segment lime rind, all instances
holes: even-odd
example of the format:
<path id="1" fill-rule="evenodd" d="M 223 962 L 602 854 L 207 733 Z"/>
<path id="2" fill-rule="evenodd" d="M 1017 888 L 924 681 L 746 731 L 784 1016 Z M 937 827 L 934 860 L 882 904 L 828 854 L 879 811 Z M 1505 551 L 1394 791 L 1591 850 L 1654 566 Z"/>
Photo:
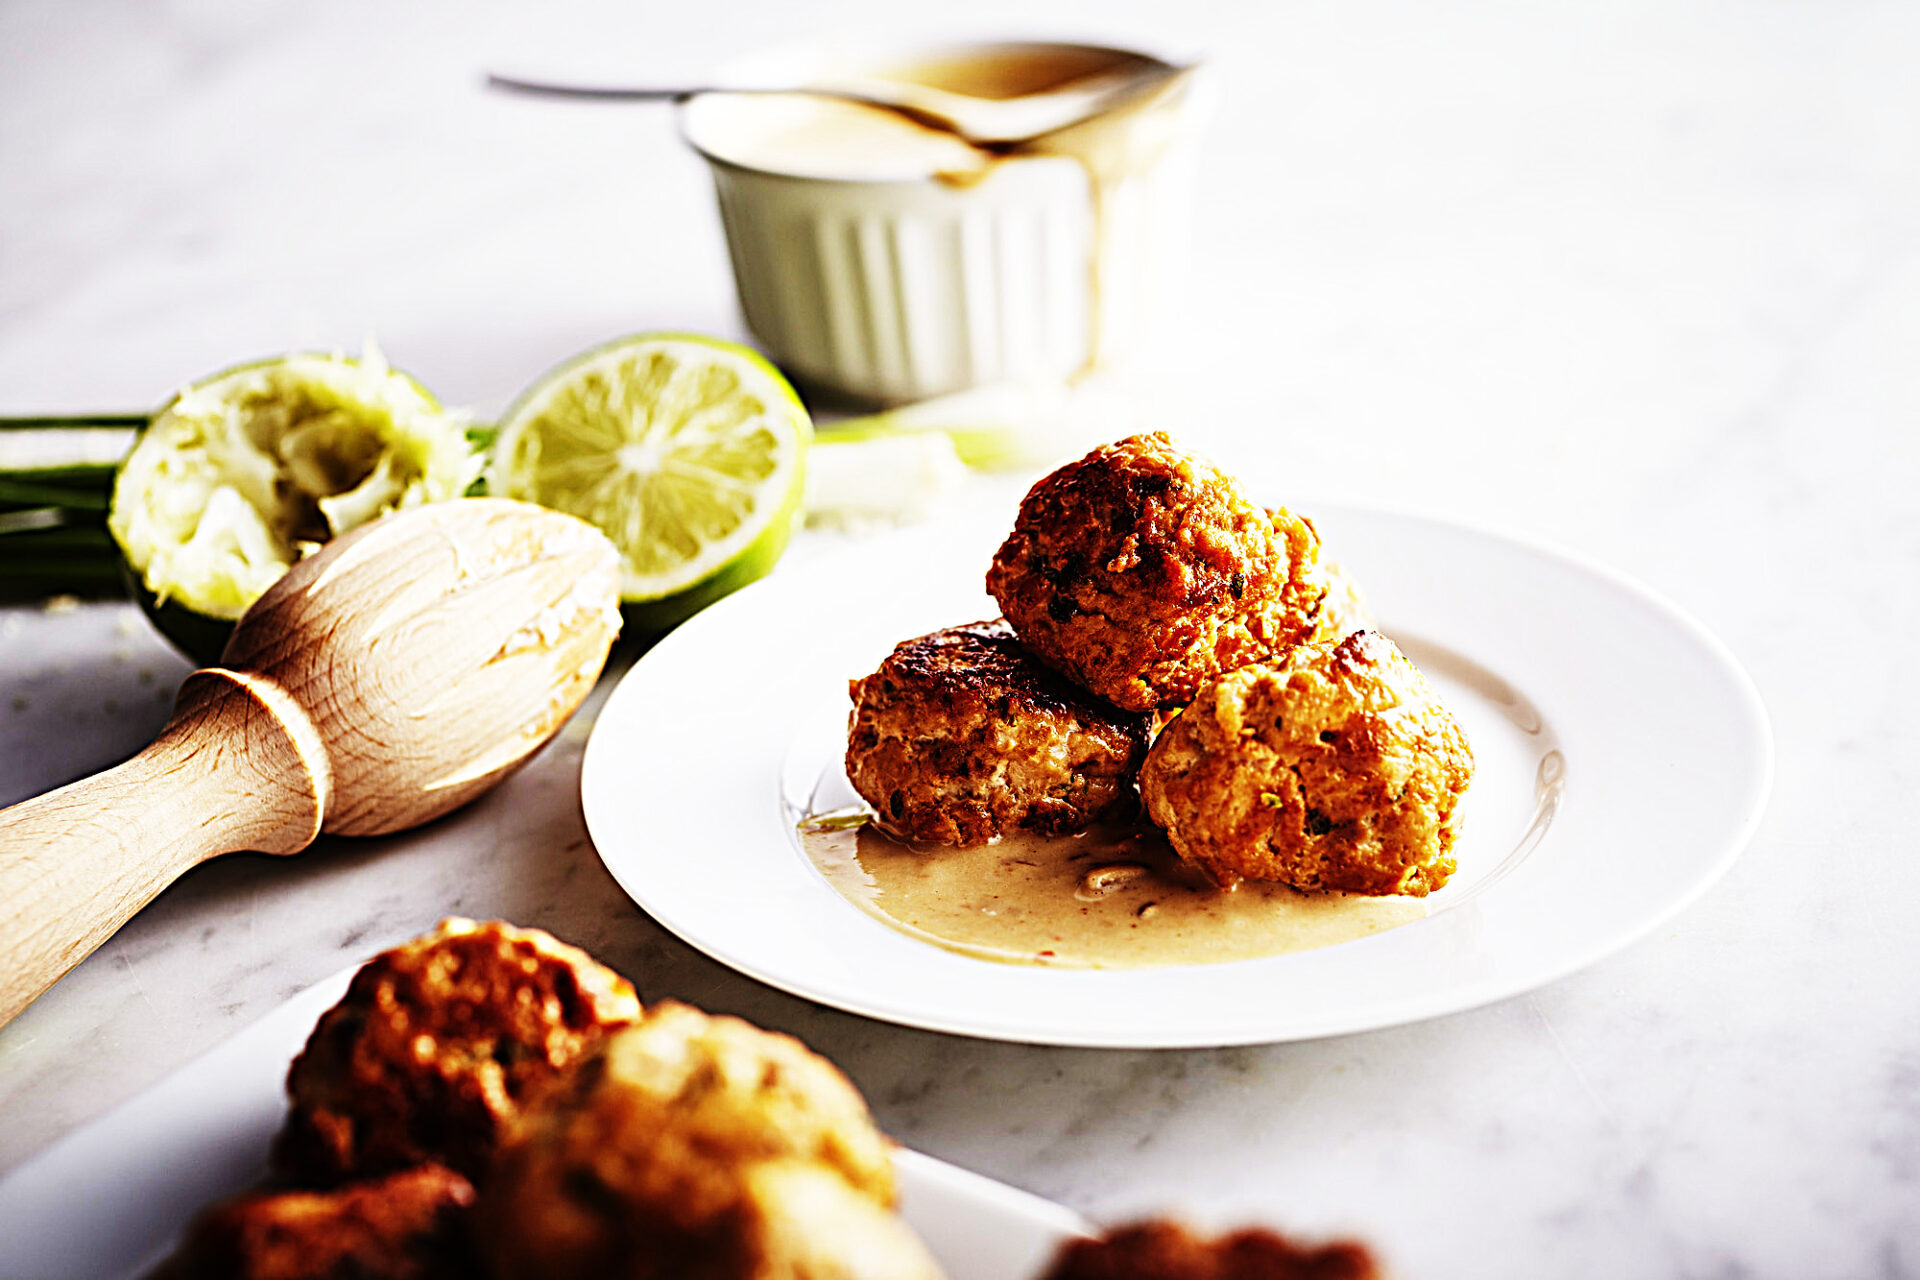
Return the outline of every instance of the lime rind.
<path id="1" fill-rule="evenodd" d="M 583 518 L 606 532 L 624 552 L 623 599 L 631 622 L 645 629 L 663 629 L 769 570 L 786 544 L 800 502 L 811 423 L 797 395 L 776 369 L 748 347 L 695 334 L 639 334 L 604 344 L 548 372 L 502 419 L 487 482 L 491 494 L 541 503 Z"/>
<path id="2" fill-rule="evenodd" d="M 161 601 L 123 559 L 121 573 L 128 594 L 149 621 L 174 647 L 197 665 L 204 667 L 218 665 L 236 624 L 234 620 L 209 616 L 186 607 L 177 600 Z"/>
<path id="3" fill-rule="evenodd" d="M 623 624 L 636 634 L 663 633 L 720 599 L 767 575 L 782 556 L 800 516 L 798 506 L 767 525 L 758 538 L 731 562 L 692 587 L 661 598 L 622 601 Z"/>
<path id="4" fill-rule="evenodd" d="M 187 387 L 159 412 L 136 442 L 117 476 L 108 524 L 130 568 L 159 605 L 175 604 L 209 618 L 234 620 L 296 561 L 328 539 L 394 510 L 463 495 L 482 463 L 467 437 L 468 415 L 444 410 L 417 382 L 395 370 L 371 346 L 361 358 L 305 353 L 238 367 Z"/>

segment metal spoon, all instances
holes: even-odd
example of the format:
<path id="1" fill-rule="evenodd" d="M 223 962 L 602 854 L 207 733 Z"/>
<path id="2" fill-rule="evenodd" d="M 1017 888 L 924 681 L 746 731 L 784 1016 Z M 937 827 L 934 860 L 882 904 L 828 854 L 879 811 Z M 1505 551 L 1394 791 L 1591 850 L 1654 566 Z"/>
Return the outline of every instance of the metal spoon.
<path id="1" fill-rule="evenodd" d="M 646 87 L 569 85 L 489 72 L 486 83 L 493 88 L 530 94 L 594 99 L 682 102 L 703 94 L 804 94 L 854 102 L 886 110 L 981 147 L 1008 147 L 1059 131 L 1120 108 L 1191 72 L 1192 67 L 1139 61 L 1072 79 L 1044 91 L 1005 99 L 980 98 L 907 82 L 875 78 L 840 78 L 833 81 L 783 87 L 740 86 Z"/>

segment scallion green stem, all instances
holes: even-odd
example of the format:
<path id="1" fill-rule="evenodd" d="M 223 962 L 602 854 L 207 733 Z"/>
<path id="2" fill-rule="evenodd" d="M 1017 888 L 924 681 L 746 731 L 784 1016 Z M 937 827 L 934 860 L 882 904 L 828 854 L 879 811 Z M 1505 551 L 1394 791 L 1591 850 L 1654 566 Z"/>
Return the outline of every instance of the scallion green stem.
<path id="1" fill-rule="evenodd" d="M 151 420 L 147 414 L 94 414 L 89 415 L 0 417 L 0 430 L 33 430 L 91 428 L 141 429 Z"/>
<path id="2" fill-rule="evenodd" d="M 72 595 L 96 599 L 124 597 L 127 584 L 119 564 L 93 560 L 77 561 L 52 559 L 17 565 L 7 564 L 0 574 L 0 603 L 20 603 L 55 595 Z"/>
<path id="3" fill-rule="evenodd" d="M 10 558 L 42 549 L 83 551 L 93 554 L 114 554 L 116 545 L 104 524 L 97 521 L 76 521 L 72 512 L 55 508 L 39 508 L 20 511 L 0 512 L 0 546 Z"/>
<path id="4" fill-rule="evenodd" d="M 66 509 L 104 512 L 109 509 L 110 495 L 107 486 L 85 487 L 43 483 L 15 478 L 19 473 L 0 473 L 0 503 L 12 506 L 53 507 Z"/>
<path id="5" fill-rule="evenodd" d="M 77 510 L 69 504 L 0 511 L 0 600 L 17 601 L 56 592 L 97 597 L 120 595 L 124 589 L 120 553 L 98 510 Z"/>
<path id="6" fill-rule="evenodd" d="M 67 463 L 56 465 L 0 469 L 0 474 L 21 482 L 93 489 L 110 488 L 117 469 L 115 463 Z"/>

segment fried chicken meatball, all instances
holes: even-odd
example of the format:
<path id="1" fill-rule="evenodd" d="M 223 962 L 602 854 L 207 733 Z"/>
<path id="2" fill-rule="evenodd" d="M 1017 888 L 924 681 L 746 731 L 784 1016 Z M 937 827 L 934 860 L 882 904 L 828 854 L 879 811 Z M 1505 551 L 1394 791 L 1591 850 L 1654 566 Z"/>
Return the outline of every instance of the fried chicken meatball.
<path id="1" fill-rule="evenodd" d="M 1374 620 L 1356 583 L 1342 566 L 1326 555 L 1323 548 L 1318 560 L 1317 571 L 1326 589 L 1323 605 L 1309 643 L 1334 644 L 1357 631 L 1376 629 Z M 1168 725 L 1182 713 L 1183 705 L 1160 707 L 1149 715 L 1148 741 L 1150 745 Z"/>
<path id="2" fill-rule="evenodd" d="M 479 1182 L 529 1090 L 582 1056 L 608 1030 L 638 1019 L 641 1007 L 631 983 L 585 954 L 538 930 L 450 918 L 436 932 L 377 956 L 359 971 L 342 1001 L 322 1017 L 287 1078 L 292 1111 L 275 1147 L 274 1166 L 288 1180 L 322 1185 L 431 1161 L 444 1163 Z"/>
<path id="3" fill-rule="evenodd" d="M 900 644 L 873 675 L 850 683 L 851 713 L 845 766 L 852 785 L 876 810 L 876 825 L 895 837 L 964 847 L 978 845 L 1022 827 L 1053 837 L 1078 831 L 1132 798 L 1131 780 L 1145 752 L 1144 719 L 1100 702 L 1029 656 L 1003 619 L 954 627 Z"/>
<path id="4" fill-rule="evenodd" d="M 1356 631 L 1378 629 L 1357 584 L 1343 566 L 1323 552 L 1319 559 L 1319 573 L 1327 589 L 1322 609 L 1312 639 L 1316 643 L 1336 643 Z"/>
<path id="5" fill-rule="evenodd" d="M 1379 1280 L 1380 1273 L 1367 1249 L 1354 1242 L 1337 1242 L 1321 1246 L 1301 1246 L 1265 1229 L 1247 1229 L 1206 1241 L 1173 1222 L 1155 1221 L 1120 1228 L 1097 1240 L 1078 1240 L 1063 1246 L 1043 1280 Z"/>
<path id="6" fill-rule="evenodd" d="M 480 1274 L 465 1241 L 466 1217 L 476 1193 L 467 1179 L 440 1165 L 426 1165 L 331 1191 L 255 1192 L 207 1208 L 190 1225 L 177 1251 L 150 1280 L 470 1280 Z"/>
<path id="7" fill-rule="evenodd" d="M 1231 478 L 1203 460 L 1181 453 L 1167 435 L 1153 432 L 1105 446 L 1039 480 L 1022 502 L 1014 529 L 994 558 L 986 583 L 1027 648 L 1083 686 L 1122 708 L 1141 711 L 1188 702 L 1201 683 L 1215 674 L 1274 656 L 1313 634 L 1326 588 L 1315 571 L 1319 542 L 1310 524 L 1282 510 L 1268 511 L 1247 501 Z"/>
<path id="8" fill-rule="evenodd" d="M 1279 664 L 1254 665 L 1218 677 L 1159 735 L 1142 769 L 1141 791 L 1150 818 L 1164 829 L 1177 853 L 1223 885 L 1243 878 L 1284 882 L 1297 888 L 1423 896 L 1444 884 L 1455 868 L 1452 851 L 1458 828 L 1458 803 L 1472 776 L 1472 755 L 1464 734 L 1414 665 L 1384 635 L 1362 630 L 1335 644 L 1301 646 Z"/>
<path id="9" fill-rule="evenodd" d="M 664 1001 L 633 1026 L 615 1033 L 528 1109 L 521 1135 L 503 1149 L 475 1214 L 479 1240 L 499 1279 L 722 1280 L 931 1279 L 939 1274 L 916 1239 L 891 1212 L 896 1196 L 888 1142 L 875 1127 L 860 1094 L 835 1067 L 789 1037 Z"/>

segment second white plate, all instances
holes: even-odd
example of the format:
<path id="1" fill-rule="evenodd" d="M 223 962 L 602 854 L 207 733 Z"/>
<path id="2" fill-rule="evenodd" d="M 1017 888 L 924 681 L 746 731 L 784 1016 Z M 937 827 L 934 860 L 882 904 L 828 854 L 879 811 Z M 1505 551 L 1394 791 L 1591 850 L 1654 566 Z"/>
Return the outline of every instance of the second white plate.
<path id="1" fill-rule="evenodd" d="M 687 942 L 749 976 L 824 1004 L 910 1026 L 1022 1042 L 1109 1047 L 1195 1047 L 1300 1039 L 1383 1027 L 1480 1005 L 1545 984 L 1628 944 L 1683 908 L 1727 869 L 1756 828 L 1770 783 L 1773 751 L 1764 707 L 1738 662 L 1697 623 L 1638 584 L 1559 552 L 1455 525 L 1358 509 L 1311 509 L 1327 545 L 1363 587 L 1382 626 L 1428 674 L 1467 732 L 1477 757 L 1454 881 L 1429 899 L 1429 917 L 1379 935 L 1314 951 L 1231 964 L 1148 970 L 1053 970 L 980 961 L 920 942 L 873 919 L 836 894 L 797 846 L 794 819 L 846 784 L 837 764 L 844 745 L 847 681 L 870 672 L 898 640 L 997 614 L 981 583 L 1003 528 L 979 523 L 918 529 L 767 579 L 684 624 L 631 670 L 603 708 L 583 761 L 582 796 L 588 828 L 609 871 L 642 908 Z"/>
<path id="2" fill-rule="evenodd" d="M 354 971 L 348 969 L 292 998 L 260 1020 L 145 1091 L 61 1139 L 0 1180 L 0 1276 L 56 1280 L 93 1280 L 145 1276 L 173 1247 L 182 1228 L 204 1204 L 244 1191 L 265 1173 L 268 1147 L 286 1112 L 283 1080 L 321 1014 L 343 996 Z M 1089 1232 L 1089 1223 L 1062 1206 L 908 1149 L 895 1152 L 903 1214 L 953 1280 L 998 1280 L 1037 1275 L 1062 1242 Z"/>

